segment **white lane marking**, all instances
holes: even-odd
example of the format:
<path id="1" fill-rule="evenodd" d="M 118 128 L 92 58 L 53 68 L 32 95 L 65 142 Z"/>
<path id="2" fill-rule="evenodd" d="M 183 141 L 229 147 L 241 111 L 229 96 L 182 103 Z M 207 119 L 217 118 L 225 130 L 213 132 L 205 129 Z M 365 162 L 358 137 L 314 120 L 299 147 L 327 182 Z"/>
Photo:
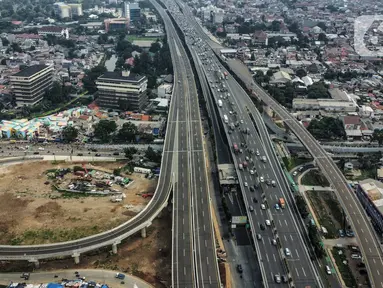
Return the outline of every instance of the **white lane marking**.
<path id="1" fill-rule="evenodd" d="M 306 274 L 304 268 L 302 266 L 302 270 L 305 277 L 306 277 Z"/>
<path id="2" fill-rule="evenodd" d="M 293 238 L 291 234 L 290 233 L 290 238 L 293 242 Z"/>
<path id="3" fill-rule="evenodd" d="M 296 248 L 295 251 L 298 259 L 299 257 L 300 259 L 299 254 L 297 250 Z"/>
<path id="4" fill-rule="evenodd" d="M 288 226 L 287 220 L 285 218 L 284 222 L 285 221 L 286 226 Z"/>
<path id="5" fill-rule="evenodd" d="M 184 267 L 184 275 L 186 275 L 186 267 Z"/>
<path id="6" fill-rule="evenodd" d="M 297 275 L 299 278 L 299 273 L 297 269 L 298 268 L 295 268 Z"/>
<path id="7" fill-rule="evenodd" d="M 183 255 L 185 258 L 186 254 L 185 249 L 183 249 Z"/>
<path id="8" fill-rule="evenodd" d="M 273 257 L 275 262 L 277 262 L 276 258 L 274 253 L 273 252 Z"/>

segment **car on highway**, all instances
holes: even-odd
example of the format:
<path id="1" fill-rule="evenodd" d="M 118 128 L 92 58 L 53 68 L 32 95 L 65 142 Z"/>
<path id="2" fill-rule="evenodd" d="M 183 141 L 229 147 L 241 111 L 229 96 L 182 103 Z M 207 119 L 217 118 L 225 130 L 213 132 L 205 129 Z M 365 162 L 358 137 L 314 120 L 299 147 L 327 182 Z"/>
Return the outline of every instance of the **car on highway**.
<path id="1" fill-rule="evenodd" d="M 256 153 L 256 155 L 259 156 L 260 154 L 259 150 L 257 148 Z"/>
<path id="2" fill-rule="evenodd" d="M 357 254 L 352 254 L 351 257 L 353 259 L 361 259 L 361 255 Z"/>
<path id="3" fill-rule="evenodd" d="M 294 171 L 293 174 L 294 177 L 297 176 L 298 172 L 296 171 Z"/>
<path id="4" fill-rule="evenodd" d="M 229 114 L 232 115 L 233 113 L 233 111 L 229 111 Z"/>
<path id="5" fill-rule="evenodd" d="M 251 185 L 249 189 L 251 192 L 254 192 L 255 190 Z"/>
<path id="6" fill-rule="evenodd" d="M 25 272 L 21 274 L 20 278 L 24 278 L 24 280 L 29 280 L 30 277 L 30 273 L 26 272 Z"/>
<path id="7" fill-rule="evenodd" d="M 276 205 L 275 203 L 275 208 L 276 210 L 280 210 L 280 207 L 278 203 Z"/>
<path id="8" fill-rule="evenodd" d="M 254 210 L 253 206 L 249 206 L 250 213 L 251 212 L 255 211 Z"/>
<path id="9" fill-rule="evenodd" d="M 257 240 L 262 240 L 262 238 L 261 234 L 257 234 L 256 238 L 257 236 Z"/>
<path id="10" fill-rule="evenodd" d="M 83 156 L 83 153 L 78 153 L 77 156 Z"/>
<path id="11" fill-rule="evenodd" d="M 283 283 L 288 283 L 288 277 L 286 275 L 282 275 L 282 279 Z"/>
<path id="12" fill-rule="evenodd" d="M 249 157 L 247 155 L 245 158 L 246 161 L 249 161 Z"/>
<path id="13" fill-rule="evenodd" d="M 327 265 L 325 266 L 326 272 L 329 276 L 330 274 L 331 276 L 332 272 L 329 266 Z"/>
<path id="14" fill-rule="evenodd" d="M 304 166 L 302 166 L 297 170 L 300 172 L 302 172 L 304 168 Z"/>
<path id="15" fill-rule="evenodd" d="M 274 277 L 275 282 L 277 283 L 281 283 L 281 276 L 279 274 L 275 274 Z"/>
<path id="16" fill-rule="evenodd" d="M 251 170 L 249 171 L 251 175 L 254 175 L 255 173 L 253 169 L 249 169 Z"/>
<path id="17" fill-rule="evenodd" d="M 261 230 L 265 230 L 265 226 L 262 224 L 260 224 L 260 228 Z"/>
<path id="18" fill-rule="evenodd" d="M 240 122 L 242 125 L 244 122 L 244 120 L 241 119 Z"/>
<path id="19" fill-rule="evenodd" d="M 277 243 L 276 239 L 272 239 L 271 241 L 272 245 L 276 246 L 277 244 Z"/>
<path id="20" fill-rule="evenodd" d="M 264 177 L 262 176 L 260 176 L 260 182 L 263 183 L 264 181 Z"/>
<path id="21" fill-rule="evenodd" d="M 248 183 L 246 182 L 244 182 L 244 186 L 247 187 L 248 187 Z"/>
<path id="22" fill-rule="evenodd" d="M 264 210 L 266 209 L 265 203 L 264 205 L 263 202 L 261 205 L 261 209 Z"/>
<path id="23" fill-rule="evenodd" d="M 100 157 L 102 155 L 98 153 L 95 154 L 96 157 Z"/>
<path id="24" fill-rule="evenodd" d="M 239 273 L 243 273 L 243 269 L 241 264 L 238 264 L 236 268 L 237 268 L 237 272 Z"/>
<path id="25" fill-rule="evenodd" d="M 269 219 L 267 219 L 265 220 L 266 226 L 271 226 L 271 223 Z"/>
<path id="26" fill-rule="evenodd" d="M 121 154 L 119 152 L 115 152 L 114 151 L 113 155 L 117 156 Z"/>
<path id="27" fill-rule="evenodd" d="M 258 201 L 256 197 L 253 197 L 253 201 L 254 203 L 258 203 Z"/>
<path id="28" fill-rule="evenodd" d="M 272 179 L 271 184 L 273 187 L 276 187 L 276 182 L 277 181 L 273 180 Z"/>
<path id="29" fill-rule="evenodd" d="M 291 257 L 291 252 L 289 248 L 285 248 L 284 251 L 285 255 L 289 257 L 290 255 Z"/>

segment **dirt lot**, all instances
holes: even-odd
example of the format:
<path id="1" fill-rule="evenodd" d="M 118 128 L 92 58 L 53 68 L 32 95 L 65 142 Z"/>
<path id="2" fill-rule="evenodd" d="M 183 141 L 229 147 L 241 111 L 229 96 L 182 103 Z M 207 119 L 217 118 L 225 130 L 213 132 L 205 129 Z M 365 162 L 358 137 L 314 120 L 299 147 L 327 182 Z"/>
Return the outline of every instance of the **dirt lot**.
<path id="1" fill-rule="evenodd" d="M 148 203 L 150 199 L 144 199 L 135 193 L 154 192 L 158 180 L 147 180 L 143 174 L 133 174 L 127 176 L 135 181 L 126 188 L 120 187 L 120 191 L 125 193 L 126 197 L 121 203 L 111 203 L 109 197 L 97 197 L 63 198 L 59 192 L 53 190 L 50 184 L 44 184 L 47 180 L 45 173 L 48 169 L 72 167 L 79 164 L 62 163 L 54 164 L 50 162 L 33 162 L 0 167 L 0 244 L 33 244 L 48 243 L 71 240 L 83 237 L 103 231 L 115 226 L 131 218 Z M 122 163 L 98 163 L 97 166 L 86 165 L 87 168 L 110 171 L 123 165 Z"/>
<path id="2" fill-rule="evenodd" d="M 0 262 L 0 271 L 4 272 L 37 271 L 50 271 L 66 269 L 84 269 L 88 268 L 109 269 L 129 273 L 141 278 L 146 281 L 159 288 L 170 287 L 171 283 L 171 232 L 171 214 L 168 210 L 164 210 L 160 219 L 155 219 L 152 224 L 147 230 L 147 238 L 141 238 L 139 233 L 129 238 L 122 244 L 118 245 L 118 254 L 113 256 L 110 252 L 111 246 L 103 251 L 95 251 L 91 254 L 80 256 L 80 264 L 76 265 L 72 258 L 52 260 L 50 261 L 40 261 L 40 268 L 34 271 L 34 265 L 25 261 L 21 262 Z"/>

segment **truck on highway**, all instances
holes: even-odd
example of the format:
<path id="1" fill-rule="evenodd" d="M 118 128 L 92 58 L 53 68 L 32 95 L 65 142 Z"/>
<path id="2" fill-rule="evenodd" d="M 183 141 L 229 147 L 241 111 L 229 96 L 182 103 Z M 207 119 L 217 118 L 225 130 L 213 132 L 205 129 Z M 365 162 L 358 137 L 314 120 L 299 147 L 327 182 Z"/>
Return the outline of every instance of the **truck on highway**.
<path id="1" fill-rule="evenodd" d="M 279 204 L 282 209 L 285 208 L 285 202 L 284 198 L 279 198 Z"/>
<path id="2" fill-rule="evenodd" d="M 233 149 L 235 153 L 238 153 L 239 149 L 238 150 L 238 145 L 234 143 L 233 145 Z"/>
<path id="3" fill-rule="evenodd" d="M 221 107 L 222 107 L 223 103 L 222 100 L 219 99 L 218 102 L 218 106 Z"/>
<path id="4" fill-rule="evenodd" d="M 228 121 L 228 116 L 225 114 L 223 118 L 224 118 L 224 123 L 226 123 L 227 125 Z"/>

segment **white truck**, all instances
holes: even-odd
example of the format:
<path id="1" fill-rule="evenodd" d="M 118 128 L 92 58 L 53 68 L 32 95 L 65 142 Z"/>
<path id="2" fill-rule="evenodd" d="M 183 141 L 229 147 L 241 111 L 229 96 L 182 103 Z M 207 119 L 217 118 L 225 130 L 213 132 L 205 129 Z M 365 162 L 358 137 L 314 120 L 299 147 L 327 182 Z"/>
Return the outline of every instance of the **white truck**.
<path id="1" fill-rule="evenodd" d="M 223 103 L 221 99 L 219 99 L 218 102 L 218 106 L 221 107 L 222 107 Z"/>

